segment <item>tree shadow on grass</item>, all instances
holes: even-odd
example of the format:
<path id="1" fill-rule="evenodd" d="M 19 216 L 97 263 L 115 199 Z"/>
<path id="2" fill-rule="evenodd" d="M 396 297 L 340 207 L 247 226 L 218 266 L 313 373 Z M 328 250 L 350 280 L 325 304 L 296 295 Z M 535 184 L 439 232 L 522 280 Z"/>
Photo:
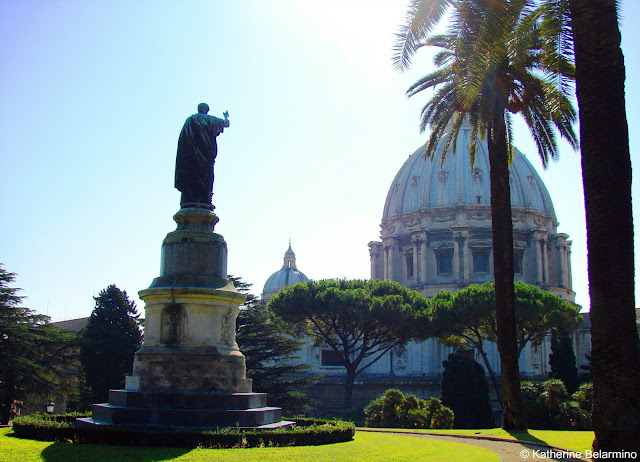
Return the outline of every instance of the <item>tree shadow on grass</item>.
<path id="1" fill-rule="evenodd" d="M 525 441 L 532 444 L 522 444 L 522 447 L 528 448 L 527 459 L 528 459 L 530 454 L 533 460 L 537 458 L 535 451 L 540 451 L 544 453 L 546 449 L 554 447 L 547 442 L 532 435 L 526 430 L 504 430 L 519 441 Z M 569 453 L 559 458 L 550 458 L 547 460 L 577 462 L 583 460 L 580 458 L 569 457 Z M 558 451 L 552 451 L 555 453 Z"/>
<path id="2" fill-rule="evenodd" d="M 532 435 L 526 430 L 504 430 L 517 440 L 530 442 L 546 446 L 550 444 Z"/>
<path id="3" fill-rule="evenodd" d="M 548 442 L 535 437 L 527 430 L 504 430 L 516 439 L 523 441 L 527 441 L 533 443 L 541 444 L 545 446 L 554 446 Z"/>
<path id="4" fill-rule="evenodd" d="M 182 448 L 148 447 L 103 445 L 95 444 L 76 444 L 54 443 L 42 451 L 41 456 L 45 462 L 83 462 L 87 461 L 98 462 L 150 462 L 169 461 L 186 454 L 193 450 Z"/>

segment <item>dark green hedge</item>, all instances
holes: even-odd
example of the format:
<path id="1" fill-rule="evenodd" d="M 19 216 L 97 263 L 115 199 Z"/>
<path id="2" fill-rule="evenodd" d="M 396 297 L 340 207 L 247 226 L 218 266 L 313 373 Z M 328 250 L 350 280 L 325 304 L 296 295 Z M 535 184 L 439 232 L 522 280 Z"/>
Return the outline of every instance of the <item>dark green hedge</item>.
<path id="1" fill-rule="evenodd" d="M 75 418 L 88 416 L 79 414 L 49 415 L 35 414 L 14 419 L 13 429 L 17 437 L 46 441 L 68 441 L 80 443 L 172 447 L 195 448 L 242 448 L 270 446 L 274 447 L 316 445 L 330 444 L 352 440 L 355 433 L 355 427 L 352 423 L 334 420 L 310 419 L 293 419 L 296 423 L 292 428 L 275 430 L 245 431 L 229 428 L 216 431 L 187 431 L 181 430 L 149 431 L 138 431 L 101 427 L 81 429 L 75 427 Z M 158 439 L 158 433 L 163 436 Z"/>

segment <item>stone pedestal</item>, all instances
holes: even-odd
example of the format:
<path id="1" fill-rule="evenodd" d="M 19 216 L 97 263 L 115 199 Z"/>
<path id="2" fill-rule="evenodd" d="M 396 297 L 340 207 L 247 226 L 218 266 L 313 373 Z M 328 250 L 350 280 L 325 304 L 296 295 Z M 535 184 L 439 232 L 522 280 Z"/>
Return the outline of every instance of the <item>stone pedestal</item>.
<path id="1" fill-rule="evenodd" d="M 196 207 L 181 208 L 174 218 L 178 225 L 177 229 L 166 236 L 162 246 L 160 276 L 154 279 L 149 288 L 138 292 L 145 305 L 145 332 L 143 346 L 135 353 L 133 375 L 126 377 L 125 390 L 110 390 L 109 403 L 93 405 L 93 419 L 79 419 L 79 425 L 112 425 L 132 427 L 175 427 L 204 428 L 234 426 L 253 428 L 275 428 L 292 424 L 281 420 L 281 409 L 266 407 L 266 394 L 252 393 L 251 380 L 246 378 L 245 360 L 235 340 L 236 320 L 240 305 L 247 297 L 237 292 L 232 282 L 227 279 L 227 248 L 223 237 L 213 231 L 218 219 L 211 209 Z"/>

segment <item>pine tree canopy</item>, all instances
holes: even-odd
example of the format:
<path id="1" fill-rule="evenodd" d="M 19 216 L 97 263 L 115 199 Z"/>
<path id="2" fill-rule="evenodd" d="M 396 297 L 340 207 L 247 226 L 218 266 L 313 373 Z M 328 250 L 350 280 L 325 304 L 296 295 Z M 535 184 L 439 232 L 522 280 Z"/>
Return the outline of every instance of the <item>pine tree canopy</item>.
<path id="1" fill-rule="evenodd" d="M 21 289 L 9 286 L 15 279 L 15 273 L 8 273 L 0 263 L 0 424 L 5 424 L 12 418 L 12 409 L 16 402 L 28 401 L 33 405 L 33 400 L 63 392 L 67 389 L 75 371 L 72 363 L 74 347 L 72 337 L 49 323 L 49 318 L 21 305 L 24 297 L 17 295 Z"/>

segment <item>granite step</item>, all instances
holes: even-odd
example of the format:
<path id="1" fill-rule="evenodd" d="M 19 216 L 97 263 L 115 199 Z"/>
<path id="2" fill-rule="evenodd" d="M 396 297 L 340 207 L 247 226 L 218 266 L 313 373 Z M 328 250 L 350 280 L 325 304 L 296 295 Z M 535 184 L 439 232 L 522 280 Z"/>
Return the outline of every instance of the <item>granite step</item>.
<path id="1" fill-rule="evenodd" d="M 204 427 L 258 427 L 275 423 L 281 421 L 281 408 L 269 407 L 227 410 L 215 409 L 146 408 L 128 407 L 105 404 L 93 404 L 93 420 L 115 424 L 149 424 L 165 426 Z"/>
<path id="2" fill-rule="evenodd" d="M 229 393 L 225 394 L 203 393 L 186 393 L 116 390 L 109 390 L 109 404 L 123 407 L 165 409 L 178 409 L 189 410 L 198 409 L 221 410 L 243 410 L 257 408 L 263 408 L 267 406 L 267 395 L 263 393 Z"/>

